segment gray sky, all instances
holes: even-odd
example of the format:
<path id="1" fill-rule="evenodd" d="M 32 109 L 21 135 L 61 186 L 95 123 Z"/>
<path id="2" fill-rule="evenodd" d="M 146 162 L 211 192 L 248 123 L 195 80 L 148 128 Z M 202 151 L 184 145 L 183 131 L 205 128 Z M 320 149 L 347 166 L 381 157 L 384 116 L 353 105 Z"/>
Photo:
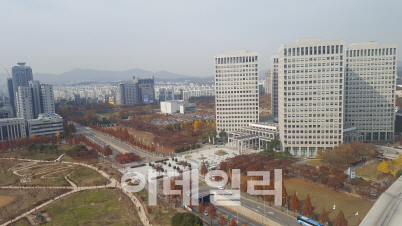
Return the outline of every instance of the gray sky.
<path id="1" fill-rule="evenodd" d="M 152 71 L 166 70 L 171 72 L 196 76 L 213 76 L 213 55 L 235 49 L 245 49 L 259 52 L 261 70 L 270 68 L 270 57 L 275 54 L 282 43 L 293 42 L 298 38 L 321 37 L 327 40 L 344 39 L 347 45 L 355 42 L 376 41 L 381 44 L 402 44 L 402 33 L 400 17 L 402 10 L 402 1 L 349 1 L 306 1 L 302 0 L 292 1 L 283 0 L 277 1 L 238 0 L 222 1 L 218 0 L 208 1 L 193 0 L 181 1 L 176 0 L 154 1 L 113 0 L 105 1 L 46 0 L 39 1 L 12 0 L 0 2 L 0 73 L 5 73 L 4 67 L 9 70 L 18 62 L 23 61 L 33 68 L 33 72 L 50 73 L 62 73 L 76 68 L 123 71 L 134 68 L 140 68 Z"/>

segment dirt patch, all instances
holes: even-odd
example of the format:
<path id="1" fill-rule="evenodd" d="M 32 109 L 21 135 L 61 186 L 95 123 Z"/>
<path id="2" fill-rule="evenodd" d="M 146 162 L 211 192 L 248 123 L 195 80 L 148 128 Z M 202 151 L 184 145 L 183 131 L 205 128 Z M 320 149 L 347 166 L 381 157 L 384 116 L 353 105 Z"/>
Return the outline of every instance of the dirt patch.
<path id="1" fill-rule="evenodd" d="M 17 197 L 11 196 L 0 195 L 0 207 L 6 206 L 13 202 L 16 198 Z"/>
<path id="2" fill-rule="evenodd" d="M 215 152 L 215 155 L 221 156 L 229 154 L 225 151 L 223 150 L 219 150 Z"/>

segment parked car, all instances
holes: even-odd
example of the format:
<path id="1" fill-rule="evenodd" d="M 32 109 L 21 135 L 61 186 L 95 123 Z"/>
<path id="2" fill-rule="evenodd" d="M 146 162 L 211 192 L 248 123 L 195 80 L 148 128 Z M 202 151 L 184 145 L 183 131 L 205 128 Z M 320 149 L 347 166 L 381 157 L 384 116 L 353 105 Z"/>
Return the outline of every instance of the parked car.
<path id="1" fill-rule="evenodd" d="M 204 211 L 204 215 L 207 216 L 208 216 L 208 212 L 206 211 Z"/>

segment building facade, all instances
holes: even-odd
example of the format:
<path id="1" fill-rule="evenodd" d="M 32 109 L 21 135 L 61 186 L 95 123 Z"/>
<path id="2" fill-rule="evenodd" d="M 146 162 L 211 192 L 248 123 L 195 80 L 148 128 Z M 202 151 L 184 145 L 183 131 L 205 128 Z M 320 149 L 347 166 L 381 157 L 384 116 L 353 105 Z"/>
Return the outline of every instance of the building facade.
<path id="1" fill-rule="evenodd" d="M 272 92 L 272 87 L 271 83 L 272 81 L 272 77 L 271 79 L 272 75 L 271 70 L 269 70 L 269 71 L 265 73 L 265 78 L 264 82 L 265 94 L 270 94 L 271 96 Z"/>
<path id="2" fill-rule="evenodd" d="M 150 78 L 136 78 L 134 75 L 132 78 L 132 82 L 137 85 L 138 92 L 137 95 L 138 99 L 137 100 L 138 103 L 146 103 L 146 104 L 155 102 L 155 91 L 154 80 L 154 76 L 153 76 Z"/>
<path id="3" fill-rule="evenodd" d="M 271 108 L 275 123 L 276 122 L 278 122 L 278 56 L 273 56 L 271 59 L 271 87 L 272 85 L 271 92 Z"/>
<path id="4" fill-rule="evenodd" d="M 17 117 L 22 118 L 29 120 L 30 119 L 34 119 L 34 108 L 33 101 L 32 90 L 30 86 L 20 86 L 19 85 L 18 90 L 16 93 L 16 99 L 15 97 L 16 103 Z"/>
<path id="5" fill-rule="evenodd" d="M 0 134 L 0 141 L 16 139 L 18 139 L 22 137 L 26 137 L 25 119 L 21 118 L 9 118 L 7 119 L 0 119 L 0 129 L 1 127 Z"/>
<path id="6" fill-rule="evenodd" d="M 320 38 L 311 38 L 309 39 L 300 39 L 295 42 L 282 45 L 277 56 L 272 57 L 272 68 L 277 68 L 278 82 L 275 82 L 275 74 L 273 74 L 272 93 L 273 99 L 272 104 L 275 117 L 277 113 L 282 150 L 291 152 L 295 156 L 309 157 L 315 156 L 317 150 L 331 149 L 343 142 L 392 140 L 394 136 L 396 75 L 397 61 L 397 45 L 380 45 L 375 42 L 356 43 L 346 47 L 343 40 L 325 41 Z M 276 94 L 278 98 L 278 104 L 276 107 L 275 98 Z M 277 84 L 279 89 L 274 90 Z"/>
<path id="7" fill-rule="evenodd" d="M 31 81 L 33 80 L 33 76 L 31 67 L 25 66 L 26 63 L 18 63 L 18 66 L 16 66 L 12 67 L 12 78 L 13 88 L 14 92 L 17 92 L 19 86 L 27 86 L 29 85 L 29 81 Z"/>
<path id="8" fill-rule="evenodd" d="M 125 104 L 137 104 L 138 102 L 138 92 L 137 85 L 132 83 L 129 83 L 121 82 L 118 86 L 116 94 L 116 104 L 120 105 Z"/>
<path id="9" fill-rule="evenodd" d="M 48 84 L 41 84 L 40 87 L 40 104 L 41 114 L 54 114 L 55 112 L 55 103 L 54 99 L 53 86 Z"/>
<path id="10" fill-rule="evenodd" d="M 362 135 L 361 139 L 365 141 L 373 141 L 394 140 L 395 114 L 395 102 L 396 98 L 395 94 L 396 90 L 397 50 L 397 44 L 380 45 L 375 42 L 365 42 L 352 44 L 346 48 L 345 76 L 345 106 L 344 114 L 345 118 L 344 123 L 345 128 L 355 128 L 355 133 Z M 349 141 L 351 138 L 346 137 L 345 141 Z"/>
<path id="11" fill-rule="evenodd" d="M 54 97 L 52 85 L 40 84 L 37 80 L 29 82 L 29 86 L 19 86 L 16 95 L 17 116 L 23 118 L 27 120 L 34 119 L 38 118 L 39 114 L 50 114 L 55 113 Z"/>
<path id="12" fill-rule="evenodd" d="M 259 111 L 258 62 L 258 52 L 249 52 L 245 50 L 237 50 L 235 51 L 230 51 L 226 54 L 217 54 L 214 56 L 215 74 L 215 87 L 216 93 L 215 97 L 216 103 L 216 127 L 218 133 L 223 130 L 227 132 L 232 131 L 236 131 L 250 123 L 257 123 L 259 120 L 258 110 Z"/>
<path id="13" fill-rule="evenodd" d="M 37 136 L 39 136 L 46 135 L 44 136 L 52 135 L 56 135 L 57 132 L 62 133 L 63 131 L 63 118 L 57 114 L 40 114 L 38 118 L 36 119 L 26 120 L 26 125 L 29 138 L 30 136 L 31 138 L 34 133 L 36 137 Z"/>
<path id="14" fill-rule="evenodd" d="M 11 115 L 14 116 L 16 115 L 16 111 L 15 98 L 15 94 L 13 85 L 13 81 L 12 78 L 8 78 L 7 80 L 7 84 L 9 97 L 9 103 L 11 107 Z"/>

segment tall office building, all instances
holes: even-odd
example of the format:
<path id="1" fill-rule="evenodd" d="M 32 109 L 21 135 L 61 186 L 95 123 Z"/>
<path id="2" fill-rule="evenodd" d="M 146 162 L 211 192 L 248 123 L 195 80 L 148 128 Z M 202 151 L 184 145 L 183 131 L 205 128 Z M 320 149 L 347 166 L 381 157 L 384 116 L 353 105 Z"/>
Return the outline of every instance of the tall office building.
<path id="1" fill-rule="evenodd" d="M 278 56 L 274 56 L 272 57 L 271 58 L 271 87 L 272 85 L 271 92 L 271 110 L 274 117 L 274 121 L 277 122 L 278 120 Z"/>
<path id="2" fill-rule="evenodd" d="M 297 156 L 315 156 L 317 150 L 331 149 L 341 143 L 356 140 L 365 141 L 388 140 L 393 139 L 394 123 L 395 88 L 396 72 L 396 45 L 379 45 L 374 42 L 352 44 L 345 49 L 344 40 L 325 41 L 320 38 L 311 38 L 309 39 L 300 39 L 293 43 L 284 44 L 280 47 L 278 55 L 272 58 L 272 69 L 277 65 L 278 73 L 278 90 L 274 90 L 275 82 L 273 82 L 273 93 L 277 92 L 278 98 L 278 113 L 280 138 L 283 150 L 288 151 Z"/>
<path id="3" fill-rule="evenodd" d="M 356 132 L 362 136 L 361 138 L 366 141 L 393 140 L 394 136 L 394 130 L 395 114 L 394 110 L 395 104 L 395 100 L 397 60 L 397 44 L 392 44 L 380 45 L 375 42 L 353 43 L 346 49 L 345 92 L 345 124 L 345 128 L 353 128 Z M 350 141 L 351 138 L 345 137 L 345 141 Z"/>
<path id="4" fill-rule="evenodd" d="M 259 107 L 258 78 L 258 52 L 249 52 L 245 50 L 236 50 L 234 51 L 230 51 L 226 54 L 216 54 L 214 57 L 215 70 L 216 110 L 216 128 L 218 133 L 223 130 L 226 131 L 236 131 L 250 123 L 255 123 L 259 121 Z"/>
<path id="5" fill-rule="evenodd" d="M 137 95 L 138 99 L 138 103 L 146 103 L 146 104 L 155 102 L 155 95 L 154 80 L 154 76 L 153 76 L 150 78 L 136 78 L 134 75 L 132 78 L 132 82 L 137 85 L 138 93 Z"/>
<path id="6" fill-rule="evenodd" d="M 151 78 L 137 78 L 134 76 L 132 76 L 132 83 L 120 82 L 118 86 L 116 94 L 116 104 L 129 104 L 146 103 L 146 104 L 155 102 L 154 76 Z"/>

